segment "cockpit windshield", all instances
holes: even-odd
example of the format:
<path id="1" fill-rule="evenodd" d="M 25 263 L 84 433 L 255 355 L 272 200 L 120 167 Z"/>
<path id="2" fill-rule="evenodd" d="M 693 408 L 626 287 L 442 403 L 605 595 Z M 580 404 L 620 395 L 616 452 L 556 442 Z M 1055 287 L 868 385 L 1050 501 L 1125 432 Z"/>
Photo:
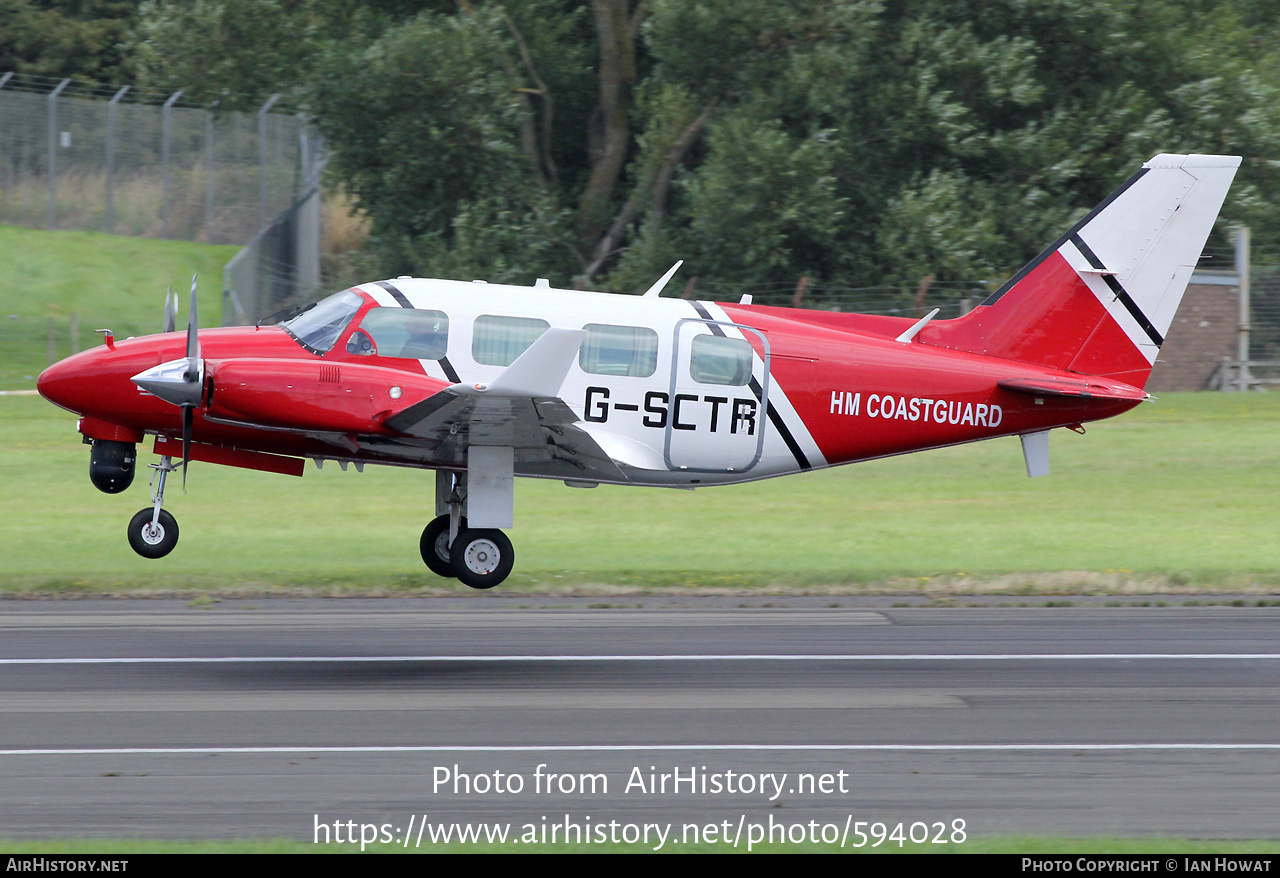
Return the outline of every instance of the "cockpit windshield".
<path id="1" fill-rule="evenodd" d="M 328 297 L 303 311 L 280 325 L 303 346 L 316 353 L 324 353 L 330 350 L 350 321 L 365 302 L 355 291 L 347 290 Z"/>

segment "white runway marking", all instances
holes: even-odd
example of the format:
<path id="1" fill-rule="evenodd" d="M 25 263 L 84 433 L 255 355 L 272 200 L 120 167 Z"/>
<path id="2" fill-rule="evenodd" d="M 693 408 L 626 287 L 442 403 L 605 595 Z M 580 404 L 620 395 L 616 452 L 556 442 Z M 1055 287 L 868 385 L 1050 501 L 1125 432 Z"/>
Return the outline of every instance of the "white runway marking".
<path id="1" fill-rule="evenodd" d="M 419 745 L 383 746 L 256 746 L 234 747 L 156 747 L 0 749 L 0 756 L 136 755 L 175 755 L 346 754 L 422 753 L 661 752 L 715 751 L 724 752 L 1054 752 L 1105 751 L 1185 751 L 1280 750 L 1280 743 L 1227 743 L 1183 742 L 1179 743 L 1058 743 L 1036 744 L 1003 743 L 981 744 L 766 744 L 516 745 Z"/>
<path id="2" fill-rule="evenodd" d="M 1003 654 L 689 654 L 629 655 L 622 654 L 582 655 L 476 655 L 294 656 L 128 657 L 2 658 L 0 665 L 215 664 L 288 663 L 444 663 L 477 662 L 483 663 L 630 662 L 828 661 L 849 662 L 1057 661 L 1159 660 L 1280 660 L 1280 653 L 1103 653 Z"/>
<path id="3" fill-rule="evenodd" d="M 15 713 L 126 713 L 155 712 L 174 713 L 319 711 L 330 712 L 485 710 L 578 710 L 601 711 L 638 710 L 779 709 L 784 710 L 910 708 L 914 709 L 966 708 L 963 698 L 940 692 L 901 692 L 851 689 L 786 688 L 604 689 L 530 689 L 487 691 L 410 691 L 366 687 L 333 687 L 312 691 L 121 691 L 6 691 L 0 698 L 0 715 Z"/>

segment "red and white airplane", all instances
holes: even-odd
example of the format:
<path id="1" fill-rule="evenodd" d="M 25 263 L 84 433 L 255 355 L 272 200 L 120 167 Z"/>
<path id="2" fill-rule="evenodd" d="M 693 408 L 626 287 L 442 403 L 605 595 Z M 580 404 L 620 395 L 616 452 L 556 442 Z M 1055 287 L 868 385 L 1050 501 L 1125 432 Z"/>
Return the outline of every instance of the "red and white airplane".
<path id="1" fill-rule="evenodd" d="M 641 297 L 557 289 L 540 279 L 531 287 L 402 277 L 353 287 L 309 307 L 276 326 L 197 330 L 194 282 L 188 330 L 116 342 L 72 356 L 43 372 L 37 386 L 47 399 L 80 415 L 79 430 L 91 445 L 90 480 L 104 492 L 121 492 L 133 481 L 137 444 L 154 435 L 153 502 L 129 522 L 128 541 L 139 554 L 156 559 L 171 551 L 179 538 L 175 520 L 162 506 L 167 476 L 190 459 L 301 476 L 305 459 L 434 469 L 436 517 L 424 530 L 419 550 L 430 570 L 478 589 L 495 586 L 512 571 L 513 546 L 500 529 L 513 525 L 513 476 L 559 479 L 576 488 L 606 483 L 684 488 L 735 483 L 1002 436 L 1019 435 L 1029 476 L 1048 473 L 1048 431 L 1121 414 L 1149 396 L 1142 389 L 1241 159 L 1219 155 L 1158 155 L 973 311 L 957 319 L 903 318 L 658 298 L 675 267 Z"/>

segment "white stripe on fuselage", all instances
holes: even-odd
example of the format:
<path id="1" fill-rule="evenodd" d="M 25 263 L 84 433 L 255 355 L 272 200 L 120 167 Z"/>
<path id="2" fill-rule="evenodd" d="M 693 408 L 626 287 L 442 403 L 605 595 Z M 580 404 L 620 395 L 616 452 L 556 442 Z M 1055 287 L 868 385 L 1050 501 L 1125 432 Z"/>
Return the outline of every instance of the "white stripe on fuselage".
<path id="1" fill-rule="evenodd" d="M 607 421 L 593 423 L 593 429 L 609 430 L 652 448 L 660 460 L 663 454 L 667 428 L 652 425 L 659 417 L 645 411 L 646 400 L 657 406 L 657 398 L 648 394 L 669 394 L 672 345 L 676 325 L 681 319 L 702 319 L 691 302 L 679 299 L 656 299 L 605 293 L 427 279 L 399 279 L 390 281 L 415 308 L 441 310 L 450 317 L 447 356 L 463 384 L 490 382 L 506 367 L 476 363 L 471 350 L 474 319 L 482 315 L 541 318 L 554 327 L 578 329 L 591 324 L 649 328 L 658 334 L 657 366 L 652 376 L 636 377 L 589 374 L 574 364 L 559 394 L 579 418 L 585 417 L 587 389 L 604 387 L 609 390 Z M 766 432 L 760 461 L 746 473 L 686 473 L 664 470 L 627 470 L 633 484 L 674 485 L 729 483 L 756 479 L 798 471 L 800 467 L 780 435 L 761 410 L 759 427 Z M 771 379 L 768 398 L 813 466 L 823 466 L 827 463 L 782 389 Z M 362 284 L 359 288 L 384 307 L 401 307 L 394 297 L 374 284 Z M 713 303 L 702 303 L 715 320 L 731 323 L 723 309 Z M 423 366 L 432 377 L 444 377 L 438 362 L 424 361 Z M 763 361 L 755 354 L 752 372 L 759 381 L 763 376 Z M 726 326 L 726 333 L 741 338 L 742 333 Z M 748 387 L 733 388 L 750 395 Z M 708 390 L 727 389 L 708 384 Z"/>
<path id="2" fill-rule="evenodd" d="M 812 468 L 827 466 L 826 459 L 810 432 L 776 379 L 776 375 L 770 375 L 768 396 L 769 405 L 775 409 Z M 715 319 L 729 323 L 733 322 L 717 302 L 700 302 Z M 782 444 L 781 454 L 791 455 L 780 435 L 770 424 L 766 437 L 766 453 L 771 442 Z M 759 380 L 763 364 L 757 354 L 752 371 Z M 726 331 L 734 333 L 740 338 L 746 338 L 742 331 L 727 326 Z"/>

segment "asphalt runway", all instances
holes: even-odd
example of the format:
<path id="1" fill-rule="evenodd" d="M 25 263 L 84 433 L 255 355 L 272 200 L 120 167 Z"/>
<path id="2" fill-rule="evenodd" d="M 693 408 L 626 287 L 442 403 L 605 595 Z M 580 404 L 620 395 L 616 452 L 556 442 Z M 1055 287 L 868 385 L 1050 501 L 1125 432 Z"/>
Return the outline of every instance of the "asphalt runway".
<path id="1" fill-rule="evenodd" d="M 774 600 L 787 607 L 739 607 L 739 598 L 650 599 L 637 609 L 589 608 L 588 603 L 485 596 L 468 599 L 225 602 L 201 609 L 176 601 L 6 602 L 0 620 L 0 821 L 7 838 L 108 836 L 186 838 L 282 837 L 336 841 L 370 832 L 411 846 L 458 823 L 598 841 L 612 833 L 676 848 L 712 836 L 747 842 L 752 832 L 838 834 L 847 844 L 900 830 L 905 842 L 999 834 L 1280 838 L 1280 608 L 889 608 L 827 598 Z"/>

